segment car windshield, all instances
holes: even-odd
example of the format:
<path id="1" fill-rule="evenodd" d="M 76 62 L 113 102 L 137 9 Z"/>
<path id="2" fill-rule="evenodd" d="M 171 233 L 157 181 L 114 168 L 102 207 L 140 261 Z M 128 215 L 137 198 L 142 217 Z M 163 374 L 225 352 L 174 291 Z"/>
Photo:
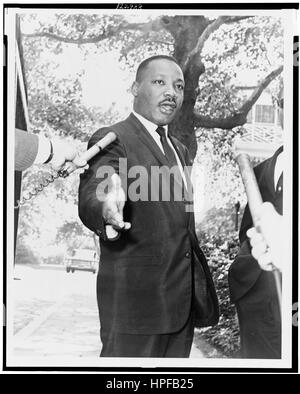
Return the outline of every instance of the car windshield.
<path id="1" fill-rule="evenodd" d="M 96 254 L 95 251 L 91 250 L 83 249 L 78 249 L 73 252 L 75 252 L 71 257 L 72 259 L 85 260 L 94 260 L 96 256 L 94 255 Z"/>

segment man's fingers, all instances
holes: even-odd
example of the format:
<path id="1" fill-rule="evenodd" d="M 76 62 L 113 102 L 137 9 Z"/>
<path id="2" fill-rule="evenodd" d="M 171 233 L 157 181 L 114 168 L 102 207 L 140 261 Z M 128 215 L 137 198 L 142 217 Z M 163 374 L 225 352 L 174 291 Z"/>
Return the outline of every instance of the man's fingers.
<path id="1" fill-rule="evenodd" d="M 260 232 L 258 232 L 256 228 L 250 228 L 247 232 L 252 249 L 251 252 L 252 256 L 256 259 L 262 269 L 268 271 L 272 270 L 272 257 L 267 244 L 263 236 Z"/>
<path id="2" fill-rule="evenodd" d="M 76 156 L 72 162 L 78 167 L 83 167 L 87 166 L 87 161 L 81 158 L 79 157 L 81 156 Z"/>
<path id="3" fill-rule="evenodd" d="M 255 243 L 264 241 L 264 239 L 263 235 L 254 228 L 252 228 L 247 231 L 247 236 L 249 237 L 250 241 L 251 242 Z"/>
<path id="4" fill-rule="evenodd" d="M 257 231 L 253 226 L 252 228 L 248 229 L 246 233 L 246 235 L 249 236 L 247 237 L 251 239 Z"/>
<path id="5" fill-rule="evenodd" d="M 72 161 L 76 158 L 77 152 L 77 151 L 74 147 L 69 145 L 64 142 L 60 142 L 60 143 L 58 146 L 60 150 L 60 151 L 64 156 L 66 161 Z"/>
<path id="6" fill-rule="evenodd" d="M 119 231 L 126 231 L 130 229 L 131 227 L 131 223 L 122 221 L 114 221 L 115 224 L 112 224 L 113 228 Z"/>
<path id="7" fill-rule="evenodd" d="M 256 247 L 263 251 L 265 251 L 266 250 L 268 246 L 264 238 L 259 234 L 258 234 L 249 239 L 250 243 L 250 244 L 252 247 Z"/>
<path id="8" fill-rule="evenodd" d="M 77 173 L 78 175 L 84 173 L 89 167 L 88 163 L 87 165 L 78 169 L 77 168 Z"/>
<path id="9" fill-rule="evenodd" d="M 53 157 L 50 164 L 54 170 L 58 170 L 62 169 L 63 165 L 67 162 L 71 161 L 79 168 L 85 167 L 87 165 L 87 161 L 81 158 L 76 148 L 72 145 L 58 139 L 52 139 L 53 153 Z"/>
<path id="10" fill-rule="evenodd" d="M 111 182 L 111 189 L 113 190 L 117 190 L 121 188 L 121 179 L 119 175 L 115 173 L 111 176 L 110 184 Z"/>
<path id="11" fill-rule="evenodd" d="M 260 266 L 263 270 L 270 271 L 273 269 L 272 261 L 272 257 L 270 253 L 268 252 L 262 255 L 257 259 Z"/>
<path id="12" fill-rule="evenodd" d="M 257 259 L 261 254 L 265 253 L 268 247 L 268 246 L 262 234 L 258 232 L 255 228 L 252 228 L 247 231 L 247 236 L 249 237 L 249 241 L 252 248 L 252 255 Z"/>
<path id="13" fill-rule="evenodd" d="M 127 231 L 128 230 L 131 228 L 131 223 L 127 222 L 124 222 L 124 226 L 123 230 Z"/>
<path id="14" fill-rule="evenodd" d="M 123 229 L 119 230 L 117 230 L 111 225 L 106 225 L 106 233 L 108 240 L 113 241 L 119 239 L 121 232 L 129 230 L 131 228 L 131 224 L 127 222 L 124 222 L 124 226 Z"/>
<path id="15" fill-rule="evenodd" d="M 123 220 L 123 216 L 120 212 L 116 212 L 114 215 L 113 219 L 113 223 L 111 223 L 116 229 L 120 230 L 124 228 L 125 224 Z"/>
<path id="16" fill-rule="evenodd" d="M 113 224 L 113 228 L 119 231 L 126 231 L 130 229 L 131 227 L 131 223 L 127 222 L 122 222 L 118 221 L 120 222 L 114 222 L 117 224 Z"/>
<path id="17" fill-rule="evenodd" d="M 114 173 L 110 180 L 110 190 L 106 197 L 103 207 L 103 217 L 106 223 L 112 226 L 112 228 L 108 227 L 109 230 L 112 235 L 107 237 L 112 239 L 117 237 L 112 236 L 115 234 L 114 230 L 121 231 L 126 231 L 131 228 L 131 224 L 127 222 L 124 222 L 123 215 L 123 210 L 125 203 L 125 194 L 122 188 L 121 184 L 121 180 L 118 174 Z"/>
<path id="18" fill-rule="evenodd" d="M 257 243 L 252 246 L 252 252 L 251 252 L 254 258 L 258 260 L 263 254 L 266 254 L 267 250 L 268 250 L 265 243 Z"/>
<path id="19" fill-rule="evenodd" d="M 62 156 L 54 156 L 50 164 L 53 169 L 53 170 L 57 171 L 61 170 L 65 163 L 65 158 Z"/>
<path id="20" fill-rule="evenodd" d="M 111 225 L 116 229 L 120 230 L 124 228 L 125 225 L 123 219 L 122 215 L 118 212 L 117 211 L 107 210 L 105 215 L 104 218 L 106 223 Z"/>
<path id="21" fill-rule="evenodd" d="M 121 231 L 126 231 L 130 229 L 131 227 L 131 223 L 127 222 L 124 222 L 123 218 L 123 214 L 119 212 L 114 209 L 106 209 L 105 215 L 103 215 L 104 219 L 106 223 L 112 225 L 114 229 Z"/>
<path id="22" fill-rule="evenodd" d="M 125 193 L 121 185 L 121 180 L 118 174 L 114 173 L 116 174 L 113 174 L 110 180 L 109 192 L 106 196 L 105 203 L 105 207 L 110 208 L 116 213 L 120 214 L 120 219 L 117 220 L 123 222 L 123 210 L 125 203 Z"/>
<path id="23" fill-rule="evenodd" d="M 113 228 L 114 227 L 110 225 L 106 225 L 106 234 L 108 239 L 112 241 L 113 241 L 118 239 L 120 235 L 118 231 Z"/>

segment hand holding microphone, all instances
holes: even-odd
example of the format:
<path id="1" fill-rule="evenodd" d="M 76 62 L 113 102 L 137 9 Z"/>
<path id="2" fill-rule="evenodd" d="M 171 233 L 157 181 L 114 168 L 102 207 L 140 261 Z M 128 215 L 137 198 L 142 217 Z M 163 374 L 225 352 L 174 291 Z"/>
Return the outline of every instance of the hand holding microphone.
<path id="1" fill-rule="evenodd" d="M 282 232 L 283 226 L 283 217 L 277 213 L 273 205 L 269 201 L 262 204 L 260 213 L 256 228 L 252 228 L 247 231 L 247 235 L 249 238 L 252 248 L 251 253 L 258 262 L 261 268 L 268 271 L 272 270 L 272 262 L 278 269 L 282 270 L 283 258 L 283 243 L 282 245 L 283 236 Z"/>
<path id="2" fill-rule="evenodd" d="M 69 175 L 77 169 L 86 165 L 88 161 L 104 149 L 110 144 L 115 141 L 117 137 L 114 132 L 109 132 L 100 140 L 94 145 L 85 152 L 80 155 L 73 156 L 71 160 L 66 162 L 62 169 L 61 168 L 59 172 L 60 176 L 65 177 Z M 53 159 L 54 161 L 54 156 Z"/>
<path id="3" fill-rule="evenodd" d="M 52 140 L 53 152 L 53 157 L 49 163 L 54 170 L 59 171 L 69 162 L 73 163 L 76 168 L 81 168 L 87 166 L 87 160 L 83 157 L 78 155 L 76 149 L 71 145 L 63 141 L 59 140 Z"/>

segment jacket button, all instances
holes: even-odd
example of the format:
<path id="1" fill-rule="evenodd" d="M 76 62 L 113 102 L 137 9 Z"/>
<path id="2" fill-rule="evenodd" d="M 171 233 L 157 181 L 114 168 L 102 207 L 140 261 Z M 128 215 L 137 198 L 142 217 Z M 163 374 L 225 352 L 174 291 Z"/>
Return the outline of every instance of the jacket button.
<path id="1" fill-rule="evenodd" d="M 189 258 L 191 254 L 189 253 L 191 252 L 186 252 L 185 255 L 186 258 Z"/>

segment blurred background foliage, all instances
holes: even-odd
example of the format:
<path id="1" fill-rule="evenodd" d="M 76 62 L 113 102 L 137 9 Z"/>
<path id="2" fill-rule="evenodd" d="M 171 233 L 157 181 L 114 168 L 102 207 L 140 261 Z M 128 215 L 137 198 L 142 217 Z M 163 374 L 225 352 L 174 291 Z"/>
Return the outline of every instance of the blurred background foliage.
<path id="1" fill-rule="evenodd" d="M 45 133 L 49 137 L 61 136 L 84 151 L 88 139 L 100 126 L 113 123 L 123 118 L 130 112 L 131 104 L 117 101 L 123 96 L 123 87 L 130 88 L 137 64 L 146 57 L 159 53 L 170 54 L 183 58 L 192 38 L 194 26 L 201 26 L 200 33 L 214 20 L 211 16 L 195 16 L 192 21 L 178 17 L 170 18 L 166 16 L 152 17 L 144 15 L 67 14 L 51 13 L 46 14 L 21 14 L 21 27 L 23 38 L 24 62 L 28 97 L 28 107 L 32 133 Z M 201 246 L 208 256 L 220 300 L 221 312 L 220 324 L 216 327 L 204 330 L 202 334 L 228 356 L 233 356 L 238 348 L 238 328 L 234 308 L 230 303 L 228 294 L 227 271 L 238 249 L 238 239 L 235 224 L 235 204 L 238 200 L 243 207 L 245 203 L 245 196 L 237 168 L 232 157 L 231 149 L 233 138 L 238 134 L 243 135 L 243 126 L 239 125 L 233 129 L 200 127 L 198 122 L 190 121 L 196 113 L 214 118 L 227 117 L 238 112 L 245 99 L 240 89 L 240 85 L 255 86 L 273 70 L 283 63 L 283 35 L 280 19 L 264 16 L 245 18 L 232 23 L 224 23 L 207 37 L 199 54 L 201 69 L 192 88 L 187 91 L 185 99 L 193 98 L 193 105 L 183 120 L 188 123 L 177 136 L 188 145 L 194 159 L 194 165 L 201 169 L 202 176 L 196 179 L 201 192 L 194 197 L 203 200 L 197 220 L 197 230 Z M 64 255 L 73 248 L 94 248 L 93 236 L 80 222 L 77 212 L 78 175 L 74 174 L 65 180 L 59 179 L 20 209 L 16 263 L 63 263 Z M 104 59 L 108 53 L 114 53 L 117 66 L 125 84 L 121 86 L 115 100 L 102 104 L 110 91 L 109 84 L 120 76 L 109 74 L 96 61 L 94 69 L 87 65 L 90 59 Z M 34 166 L 23 174 L 23 190 L 29 190 L 49 174 L 47 168 Z M 95 101 L 86 100 L 86 77 L 97 80 L 98 73 L 109 82 L 104 86 L 92 85 Z M 271 81 L 269 88 L 275 95 L 278 90 L 280 76 Z M 190 79 L 189 69 L 184 72 Z"/>

